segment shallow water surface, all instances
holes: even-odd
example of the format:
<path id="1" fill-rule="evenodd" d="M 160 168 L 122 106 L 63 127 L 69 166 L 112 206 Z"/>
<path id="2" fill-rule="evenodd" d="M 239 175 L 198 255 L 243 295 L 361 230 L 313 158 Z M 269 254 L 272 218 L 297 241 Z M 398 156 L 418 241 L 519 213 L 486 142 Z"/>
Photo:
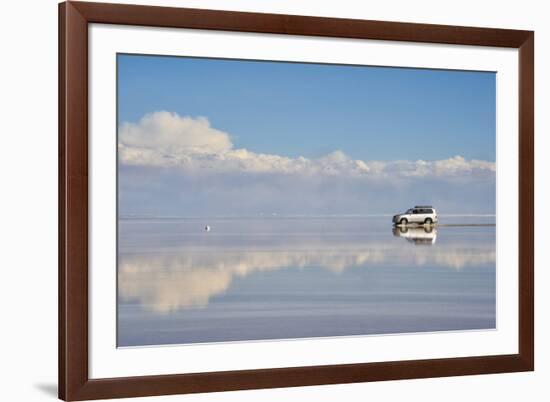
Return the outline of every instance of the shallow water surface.
<path id="1" fill-rule="evenodd" d="M 118 346 L 132 346 L 355 335 L 482 329 L 495 328 L 496 281 L 494 217 L 441 217 L 441 228 L 392 228 L 389 217 L 307 218 L 274 218 L 160 219 L 119 219 L 118 268 Z M 488 226 L 442 226 L 454 223 L 488 223 Z"/>

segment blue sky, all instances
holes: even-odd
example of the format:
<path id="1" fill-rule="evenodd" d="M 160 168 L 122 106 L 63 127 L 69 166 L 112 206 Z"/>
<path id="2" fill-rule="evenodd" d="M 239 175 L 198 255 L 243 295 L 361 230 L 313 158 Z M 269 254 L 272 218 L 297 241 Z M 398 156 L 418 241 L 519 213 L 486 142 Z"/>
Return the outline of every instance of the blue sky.
<path id="1" fill-rule="evenodd" d="M 392 213 L 419 204 L 434 204 L 442 213 L 495 213 L 496 75 L 490 72 L 476 72 L 250 61 L 131 55 L 118 55 L 118 114 L 119 204 L 122 215 L 186 216 L 223 215 L 250 215 L 276 212 L 282 214 L 337 214 Z"/>
<path id="2" fill-rule="evenodd" d="M 147 113 L 164 110 L 178 113 L 183 116 L 203 116 L 208 118 L 212 126 L 228 132 L 236 146 L 258 152 L 293 156 L 318 157 L 339 148 L 351 157 L 364 160 L 429 159 L 444 159 L 458 154 L 468 159 L 495 160 L 495 96 L 496 74 L 489 72 L 472 72 L 272 62 L 127 55 L 119 55 L 119 122 L 136 121 Z"/>

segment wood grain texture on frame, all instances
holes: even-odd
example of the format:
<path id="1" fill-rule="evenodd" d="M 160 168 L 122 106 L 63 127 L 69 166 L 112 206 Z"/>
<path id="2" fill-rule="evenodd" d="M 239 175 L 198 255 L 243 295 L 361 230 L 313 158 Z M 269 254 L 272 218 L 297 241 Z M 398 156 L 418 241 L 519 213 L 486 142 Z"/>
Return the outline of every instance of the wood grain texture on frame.
<path id="1" fill-rule="evenodd" d="M 313 17 L 97 3 L 66 2 L 59 5 L 59 398 L 66 400 L 78 400 L 159 395 L 374 381 L 525 371 L 534 370 L 534 85 L 534 32 L 527 31 Z M 518 48 L 519 53 L 519 218 L 523 234 L 519 239 L 519 354 L 508 355 L 302 367 L 101 379 L 89 379 L 88 369 L 88 95 L 88 23 L 98 23 L 301 35 L 365 39 L 388 40 Z"/>

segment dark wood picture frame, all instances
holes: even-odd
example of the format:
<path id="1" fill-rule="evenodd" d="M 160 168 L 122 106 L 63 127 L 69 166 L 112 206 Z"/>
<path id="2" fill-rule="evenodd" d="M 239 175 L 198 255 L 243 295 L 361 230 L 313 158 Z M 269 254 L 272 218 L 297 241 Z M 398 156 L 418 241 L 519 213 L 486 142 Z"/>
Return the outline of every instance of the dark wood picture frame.
<path id="1" fill-rule="evenodd" d="M 59 398 L 66 400 L 79 400 L 284 387 L 508 372 L 533 371 L 534 364 L 534 32 L 528 31 L 343 19 L 129 5 L 76 2 L 66 2 L 59 5 Z M 519 48 L 519 215 L 522 231 L 519 241 L 518 273 L 519 277 L 519 354 L 505 355 L 301 367 L 98 379 L 90 379 L 88 373 L 88 107 L 88 27 L 90 23 L 114 24 L 316 36 Z"/>

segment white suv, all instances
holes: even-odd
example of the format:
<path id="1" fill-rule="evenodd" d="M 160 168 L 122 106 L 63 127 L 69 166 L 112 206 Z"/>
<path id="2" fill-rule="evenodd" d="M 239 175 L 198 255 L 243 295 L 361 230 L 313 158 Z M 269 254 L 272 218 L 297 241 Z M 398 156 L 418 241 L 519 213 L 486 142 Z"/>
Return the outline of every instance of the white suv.
<path id="1" fill-rule="evenodd" d="M 420 224 L 431 225 L 437 222 L 437 214 L 435 209 L 431 206 L 416 206 L 408 210 L 402 214 L 394 215 L 392 219 L 392 223 L 399 225 L 406 225 L 410 223 L 415 223 Z"/>

